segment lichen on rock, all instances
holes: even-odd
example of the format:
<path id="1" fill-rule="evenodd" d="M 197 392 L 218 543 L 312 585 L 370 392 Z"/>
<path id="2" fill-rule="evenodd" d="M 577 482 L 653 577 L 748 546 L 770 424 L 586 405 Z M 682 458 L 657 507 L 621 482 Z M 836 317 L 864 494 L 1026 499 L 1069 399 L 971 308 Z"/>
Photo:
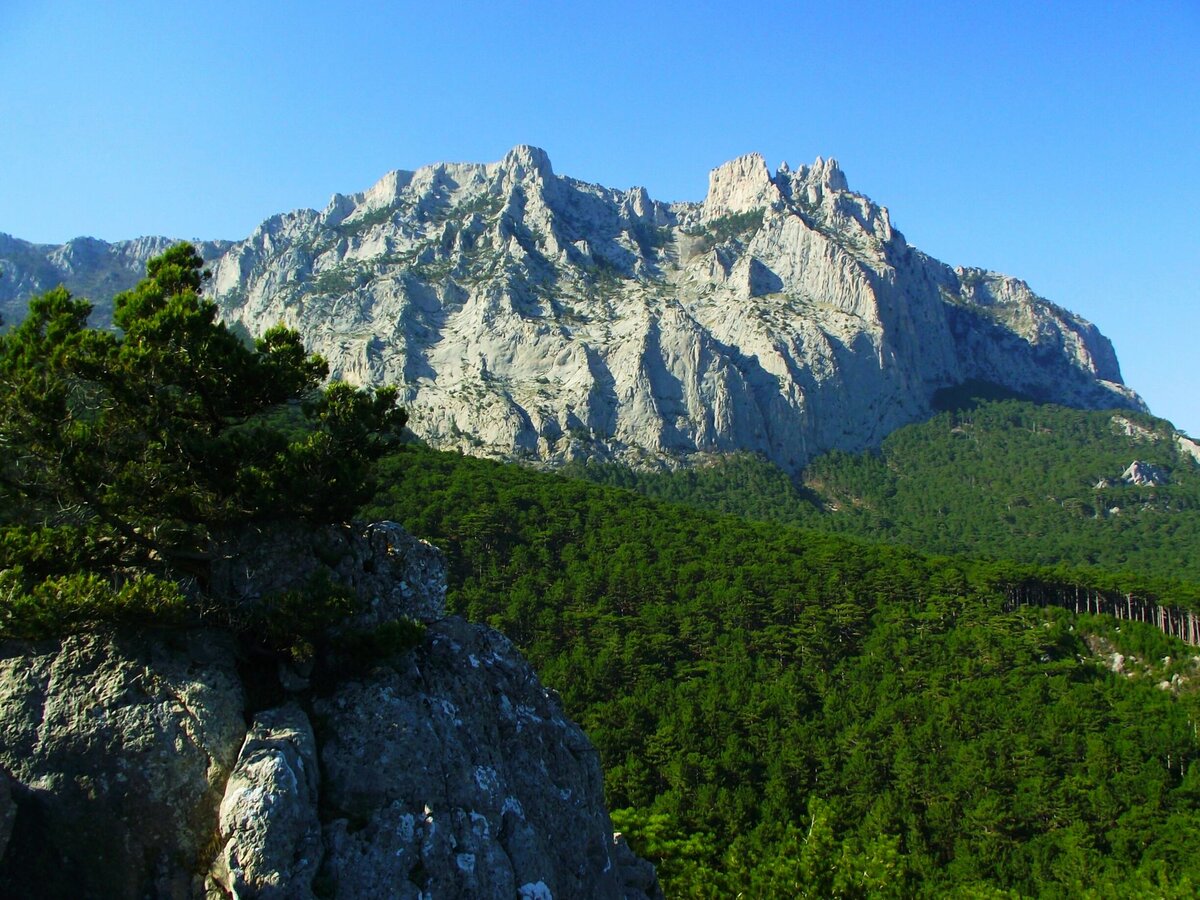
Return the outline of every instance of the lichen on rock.
<path id="1" fill-rule="evenodd" d="M 295 703 L 258 713 L 244 742 L 220 804 L 219 827 L 224 844 L 211 871 L 209 897 L 303 898 L 312 896 L 311 885 L 322 859 L 321 825 L 319 820 L 320 782 L 315 739 L 306 714 Z"/>
<path id="2" fill-rule="evenodd" d="M 81 634 L 30 645 L 9 641 L 0 646 L 0 765 L 11 773 L 16 814 L 6 852 L 0 862 L 0 894 L 7 896 L 65 896 L 123 898 L 192 896 L 194 876 L 217 828 L 217 810 L 244 734 L 244 690 L 237 672 L 232 641 L 218 632 L 198 630 L 182 632 Z"/>
<path id="3" fill-rule="evenodd" d="M 427 641 L 400 667 L 376 670 L 367 678 L 345 684 L 315 703 L 328 809 L 326 875 L 334 897 L 347 898 L 446 896 L 515 897 L 523 885 L 542 884 L 555 899 L 653 896 L 654 885 L 626 883 L 604 804 L 598 755 L 579 727 L 570 722 L 509 641 L 490 629 L 450 617 L 430 627 Z"/>

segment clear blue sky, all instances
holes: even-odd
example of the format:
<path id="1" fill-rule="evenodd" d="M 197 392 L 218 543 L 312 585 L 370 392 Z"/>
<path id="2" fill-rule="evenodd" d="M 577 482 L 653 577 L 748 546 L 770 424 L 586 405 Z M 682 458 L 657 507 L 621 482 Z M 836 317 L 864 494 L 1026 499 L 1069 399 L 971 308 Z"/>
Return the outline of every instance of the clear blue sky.
<path id="1" fill-rule="evenodd" d="M 114 240 L 146 234 L 207 238 L 243 238 L 267 215 L 303 206 L 322 207 L 331 193 L 365 189 L 387 171 L 445 160 L 492 161 L 518 142 L 544 147 L 558 172 L 620 188 L 643 184 L 659 200 L 701 199 L 709 168 L 744 152 L 760 151 L 772 166 L 836 155 L 854 188 L 887 206 L 911 243 L 949 263 L 982 266 L 1022 277 L 1038 292 L 1096 322 L 1116 345 L 1126 379 L 1158 413 L 1200 436 L 1200 389 L 1194 348 L 1200 327 L 1200 2 L 808 3 L 506 3 L 125 2 L 0 0 L 0 230 L 30 240 L 55 243 L 83 234 Z"/>

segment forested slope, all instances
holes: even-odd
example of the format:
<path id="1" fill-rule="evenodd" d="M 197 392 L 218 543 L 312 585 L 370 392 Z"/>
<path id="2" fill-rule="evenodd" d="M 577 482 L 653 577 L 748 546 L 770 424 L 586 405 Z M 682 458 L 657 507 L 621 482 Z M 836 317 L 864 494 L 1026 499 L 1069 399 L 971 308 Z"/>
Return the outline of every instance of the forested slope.
<path id="1" fill-rule="evenodd" d="M 669 896 L 938 895 L 965 889 L 972 895 L 1191 895 L 1200 878 L 1200 754 L 1195 729 L 1197 662 L 1186 647 L 1146 626 L 1029 607 L 1007 609 L 1006 584 L 1038 574 L 1012 565 L 947 559 L 654 502 L 624 491 L 414 447 L 382 462 L 382 491 L 365 514 L 392 517 L 443 546 L 451 562 L 451 608 L 499 627 L 519 644 L 601 749 L 610 804 L 640 851 L 657 859 Z"/>
<path id="2" fill-rule="evenodd" d="M 591 480 L 633 488 L 652 496 L 748 516 L 908 545 L 932 553 L 960 553 L 1049 565 L 1066 564 L 1200 580 L 1200 465 L 1166 421 L 1130 411 L 1091 412 L 1018 400 L 982 400 L 964 397 L 931 420 L 892 432 L 878 451 L 859 454 L 831 453 L 818 458 L 804 472 L 800 486 L 765 461 L 746 454 L 716 459 L 709 466 L 667 473 L 634 472 L 616 465 L 572 465 L 567 472 Z M 1163 484 L 1132 484 L 1121 478 L 1135 460 L 1159 471 Z"/>

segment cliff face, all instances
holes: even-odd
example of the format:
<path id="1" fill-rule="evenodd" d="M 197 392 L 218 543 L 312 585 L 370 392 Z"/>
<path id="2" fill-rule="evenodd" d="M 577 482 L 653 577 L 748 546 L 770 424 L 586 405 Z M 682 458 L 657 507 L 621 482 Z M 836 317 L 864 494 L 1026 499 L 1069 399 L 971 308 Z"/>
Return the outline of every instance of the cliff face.
<path id="1" fill-rule="evenodd" d="M 245 601 L 308 577 L 339 544 L 349 549 L 332 571 L 361 595 L 374 595 L 368 623 L 399 614 L 420 615 L 429 625 L 420 646 L 350 677 L 318 680 L 290 665 L 276 671 L 247 661 L 226 636 L 208 631 L 79 635 L 33 645 L 7 642 L 0 653 L 0 833 L 0 892 L 7 896 L 148 897 L 413 897 L 427 896 L 644 897 L 659 895 L 653 870 L 612 837 L 596 752 L 508 641 L 494 631 L 443 615 L 444 573 L 437 551 L 391 526 L 374 526 L 360 537 L 338 529 L 315 540 L 284 535 L 226 579 Z"/>
<path id="2" fill-rule="evenodd" d="M 1090 323 L 1036 296 L 1019 280 L 980 270 L 951 268 L 909 247 L 884 208 L 851 191 L 835 160 L 771 173 L 759 155 L 745 156 L 713 170 L 704 203 L 670 205 L 652 200 L 641 188 L 621 192 L 557 175 L 542 150 L 518 146 L 496 164 L 439 164 L 411 172 L 392 172 L 363 194 L 335 195 L 323 211 L 303 210 L 270 218 L 245 240 L 216 249 L 211 290 L 227 319 L 256 334 L 281 321 L 299 329 L 339 377 L 358 383 L 397 383 L 414 430 L 433 444 L 481 454 L 557 462 L 590 455 L 635 461 L 686 461 L 693 453 L 756 450 L 793 472 L 820 451 L 872 446 L 897 427 L 927 415 L 934 391 L 975 378 L 1043 399 L 1081 407 L 1143 406 L 1123 384 L 1112 346 Z"/>
<path id="3" fill-rule="evenodd" d="M 1122 387 L 1112 347 L 1090 324 L 1038 298 L 1021 282 L 991 273 L 951 269 L 908 247 L 882 207 L 851 191 L 834 161 L 770 173 L 760 156 L 743 157 L 713 171 L 704 204 L 655 203 L 641 189 L 619 192 L 556 175 L 540 150 L 520 146 L 495 165 L 442 165 L 388 176 L 364 194 L 335 197 L 326 209 L 275 217 L 216 262 L 213 292 L 226 314 L 255 333 L 280 320 L 301 329 L 343 378 L 401 384 L 415 430 L 434 443 L 476 452 L 560 460 L 586 455 L 679 459 L 694 453 L 754 449 L 792 470 L 825 449 L 871 446 L 898 426 L 927 414 L 933 390 L 977 377 L 1073 406 L 1139 405 L 1136 396 Z"/>

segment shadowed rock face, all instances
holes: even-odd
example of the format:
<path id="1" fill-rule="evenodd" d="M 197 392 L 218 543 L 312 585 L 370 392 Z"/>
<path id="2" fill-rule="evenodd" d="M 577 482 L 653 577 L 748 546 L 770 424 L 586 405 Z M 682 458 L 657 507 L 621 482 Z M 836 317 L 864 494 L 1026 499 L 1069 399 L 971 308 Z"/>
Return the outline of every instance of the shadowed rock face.
<path id="1" fill-rule="evenodd" d="M 326 780 L 328 868 L 338 898 L 375 898 L 441 896 L 515 897 L 544 888 L 553 897 L 626 897 L 603 797 L 602 775 L 597 753 L 577 726 L 566 720 L 554 699 L 537 683 L 510 643 L 496 632 L 451 617 L 430 627 L 428 645 L 412 657 L 408 668 L 376 672 L 364 680 L 348 683 L 314 705 L 324 738 L 320 757 Z"/>
<path id="2" fill-rule="evenodd" d="M 0 868 L 0 895 L 37 896 L 126 898 L 192 896 L 192 878 L 217 826 L 217 809 L 244 735 L 244 692 L 235 667 L 232 643 L 219 634 L 201 631 L 169 635 L 81 635 L 30 646 L 7 641 L 0 650 L 0 765 L 12 775 L 16 815 Z"/>
<path id="3" fill-rule="evenodd" d="M 175 241 L 162 237 L 147 237 L 111 243 L 88 237 L 76 238 L 62 245 L 35 245 L 0 232 L 0 316 L 6 324 L 19 321 L 24 315 L 29 297 L 63 285 L 75 295 L 88 298 L 97 305 L 90 322 L 100 328 L 111 325 L 111 298 L 116 294 L 134 287 L 145 274 L 147 261 L 170 247 Z M 228 241 L 197 242 L 198 250 L 205 259 L 212 259 L 222 254 L 229 245 Z"/>
<path id="4" fill-rule="evenodd" d="M 358 628 L 403 615 L 424 619 L 429 627 L 421 645 L 353 676 L 311 687 L 307 678 L 274 676 L 246 663 L 228 636 L 210 631 L 88 634 L 35 644 L 8 642 L 0 647 L 0 896 L 277 898 L 340 897 L 505 896 L 636 898 L 661 896 L 652 869 L 612 836 L 597 753 L 509 642 L 496 632 L 444 615 L 445 570 L 439 553 L 388 522 L 360 529 L 264 534 L 256 555 L 246 551 L 241 575 L 222 574 L 242 604 L 284 589 L 322 567 L 354 589 L 369 609 Z M 256 697 L 273 697 L 263 708 L 250 708 Z"/>
<path id="5" fill-rule="evenodd" d="M 741 157 L 713 170 L 703 204 L 668 204 L 651 200 L 644 189 L 615 190 L 557 175 L 544 151 L 522 145 L 491 164 L 440 164 L 409 172 L 391 172 L 366 192 L 334 196 L 324 211 L 302 210 L 269 218 L 245 241 L 211 246 L 212 292 L 227 320 L 255 335 L 281 321 L 302 331 L 311 347 L 328 358 L 335 376 L 357 383 L 397 383 L 415 431 L 433 444 L 478 454 L 558 462 L 586 456 L 679 462 L 698 452 L 757 451 L 792 471 L 821 451 L 874 446 L 893 429 L 928 415 L 933 391 L 970 380 L 987 380 L 1036 398 L 1084 407 L 1143 406 L 1123 384 L 1111 344 L 1088 322 L 1038 297 L 1020 280 L 976 269 L 953 269 L 909 247 L 883 207 L 852 191 L 834 159 L 772 173 L 758 154 Z"/>
<path id="6" fill-rule="evenodd" d="M 357 612 L 349 624 L 357 628 L 370 628 L 402 616 L 428 622 L 445 616 L 446 577 L 443 557 L 437 548 L 414 537 L 394 522 L 377 522 L 361 527 L 345 525 L 321 527 L 273 524 L 266 528 L 246 527 L 225 539 L 225 558 L 213 562 L 208 591 L 239 608 L 284 591 L 303 589 L 321 577 L 351 589 L 357 598 Z"/>

